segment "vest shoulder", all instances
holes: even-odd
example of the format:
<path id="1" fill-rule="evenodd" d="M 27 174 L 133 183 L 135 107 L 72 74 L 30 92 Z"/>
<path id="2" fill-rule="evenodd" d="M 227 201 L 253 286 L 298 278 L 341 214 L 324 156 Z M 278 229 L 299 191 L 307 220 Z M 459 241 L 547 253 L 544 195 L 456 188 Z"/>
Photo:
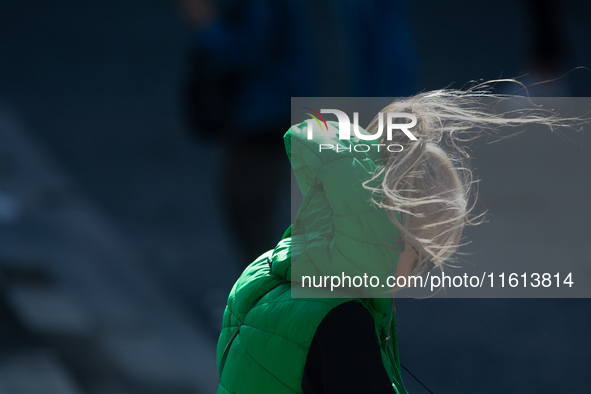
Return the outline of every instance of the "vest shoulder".
<path id="1" fill-rule="evenodd" d="M 224 315 L 224 322 L 218 345 L 218 367 L 224 351 L 228 353 L 223 369 L 220 385 L 223 393 L 246 393 L 255 391 L 261 393 L 301 393 L 301 384 L 309 349 L 317 329 L 324 318 L 329 312 L 338 306 L 354 299 L 338 298 L 291 298 L 290 282 L 279 285 L 263 296 L 248 312 L 242 322 L 237 321 L 228 307 Z M 233 337 L 238 326 L 240 326 L 238 333 Z"/>

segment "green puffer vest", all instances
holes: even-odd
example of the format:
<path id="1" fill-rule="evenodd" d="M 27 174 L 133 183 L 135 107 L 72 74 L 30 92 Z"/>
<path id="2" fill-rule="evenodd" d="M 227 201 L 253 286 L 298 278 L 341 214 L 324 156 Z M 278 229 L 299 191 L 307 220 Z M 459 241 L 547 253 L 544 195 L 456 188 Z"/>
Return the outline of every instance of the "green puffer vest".
<path id="1" fill-rule="evenodd" d="M 329 133 L 315 135 L 311 141 L 307 139 L 308 122 L 291 127 L 284 137 L 288 154 L 304 199 L 295 221 L 275 248 L 259 257 L 242 274 L 230 292 L 217 349 L 217 361 L 219 376 L 218 393 L 247 394 L 261 394 L 302 393 L 301 385 L 308 352 L 315 333 L 323 318 L 336 306 L 349 301 L 359 302 L 369 311 L 374 319 L 377 337 L 380 343 L 383 364 L 393 384 L 394 392 L 407 393 L 401 379 L 396 336 L 396 327 L 391 298 L 361 298 L 350 293 L 312 289 L 307 298 L 292 298 L 292 281 L 299 282 L 295 267 L 305 267 L 307 272 L 330 275 L 345 272 L 349 275 L 363 274 L 365 261 L 377 262 L 393 274 L 399 255 L 392 247 L 393 240 L 401 234 L 384 212 L 371 204 L 371 193 L 362 187 L 361 182 L 371 177 L 381 160 L 381 154 L 374 149 L 367 152 L 357 152 L 349 148 L 360 142 L 354 137 L 346 141 L 337 139 L 338 125 L 330 121 Z M 319 144 L 339 145 L 340 150 L 319 150 Z"/>

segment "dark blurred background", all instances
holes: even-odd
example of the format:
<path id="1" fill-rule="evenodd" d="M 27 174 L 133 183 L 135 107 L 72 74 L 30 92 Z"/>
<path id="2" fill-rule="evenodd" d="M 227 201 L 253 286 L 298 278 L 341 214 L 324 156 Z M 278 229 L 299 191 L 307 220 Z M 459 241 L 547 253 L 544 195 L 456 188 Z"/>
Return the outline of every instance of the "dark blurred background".
<path id="1" fill-rule="evenodd" d="M 214 1 L 57 1 L 1 0 L 0 15 L 0 393 L 114 393 L 210 393 L 216 389 L 215 348 L 225 301 L 232 284 L 253 255 L 273 246 L 289 222 L 289 169 L 280 138 L 289 127 L 290 96 L 397 96 L 446 87 L 460 88 L 471 81 L 521 76 L 527 86 L 572 72 L 555 82 L 531 86 L 530 94 L 540 96 L 590 96 L 591 71 L 574 68 L 591 65 L 591 3 L 580 1 L 416 1 L 411 3 L 384 1 Z M 591 305 L 588 299 L 497 300 L 397 300 L 399 338 L 402 362 L 436 393 L 561 392 L 588 393 Z M 521 219 L 522 190 L 490 195 L 481 190 L 490 212 Z M 229 103 L 224 113 L 234 114 L 212 129 L 197 126 L 190 106 L 202 104 L 195 112 L 213 103 Z M 204 98 L 203 90 L 218 83 L 234 87 L 229 97 Z M 541 158 L 534 142 L 522 142 L 523 150 L 507 152 L 524 160 Z M 555 168 L 570 174 L 589 174 L 590 161 L 574 169 L 567 160 L 557 161 Z M 591 246 L 586 237 L 577 237 L 563 248 L 585 252 L 591 261 Z M 503 154 L 501 148 L 477 164 L 482 168 L 494 168 Z M 425 392 L 406 374 L 409 392 Z M 513 86 L 499 86 L 503 91 L 524 94 Z M 539 209 L 526 213 L 539 219 L 545 214 Z M 570 228 L 574 233 L 588 234 L 587 228 Z"/>

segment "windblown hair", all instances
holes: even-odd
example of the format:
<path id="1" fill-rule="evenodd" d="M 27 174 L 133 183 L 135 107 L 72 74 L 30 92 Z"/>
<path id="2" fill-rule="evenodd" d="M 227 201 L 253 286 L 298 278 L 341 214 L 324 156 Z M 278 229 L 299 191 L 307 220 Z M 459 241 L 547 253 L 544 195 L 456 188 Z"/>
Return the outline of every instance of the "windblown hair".
<path id="1" fill-rule="evenodd" d="M 402 133 L 394 133 L 392 141 L 386 141 L 386 132 L 379 143 L 393 143 L 403 145 L 403 150 L 397 153 L 383 152 L 383 164 L 373 178 L 364 183 L 364 187 L 373 191 L 374 204 L 387 210 L 391 221 L 400 229 L 403 241 L 412 245 L 419 254 L 419 261 L 412 274 L 417 275 L 434 266 L 442 268 L 449 263 L 461 244 L 463 228 L 467 225 L 476 225 L 482 223 L 485 213 L 473 214 L 478 192 L 473 187 L 476 183 L 469 166 L 469 153 L 467 142 L 484 135 L 499 135 L 499 130 L 506 126 L 524 126 L 530 124 L 544 124 L 552 131 L 558 127 L 572 125 L 572 119 L 565 119 L 548 110 L 524 108 L 497 114 L 490 102 L 498 103 L 513 97 L 491 93 L 487 84 L 480 84 L 468 90 L 436 90 L 397 100 L 384 108 L 381 112 L 409 113 L 416 116 L 417 124 L 410 131 L 419 139 L 415 142 Z M 379 114 L 372 121 L 366 130 L 373 135 L 379 130 Z M 393 214 L 394 210 L 401 213 L 401 221 Z"/>

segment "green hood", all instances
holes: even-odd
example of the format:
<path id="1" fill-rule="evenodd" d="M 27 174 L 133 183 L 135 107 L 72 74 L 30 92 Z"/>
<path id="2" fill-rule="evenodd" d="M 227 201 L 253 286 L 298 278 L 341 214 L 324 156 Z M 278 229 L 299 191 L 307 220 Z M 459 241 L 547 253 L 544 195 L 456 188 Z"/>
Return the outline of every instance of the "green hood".
<path id="1" fill-rule="evenodd" d="M 377 147 L 366 144 L 374 141 L 359 141 L 356 136 L 348 140 L 338 140 L 338 123 L 328 122 L 328 132 L 314 134 L 314 139 L 308 140 L 308 121 L 291 127 L 284 137 L 286 147 L 303 199 L 291 231 L 290 246 L 280 243 L 275 251 L 272 267 L 274 273 L 292 282 L 302 282 L 302 276 L 352 276 L 379 276 L 381 285 L 385 283 L 386 277 L 394 274 L 399 256 L 396 250 L 400 250 L 400 231 L 389 219 L 386 212 L 372 204 L 372 192 L 363 187 L 363 183 L 373 177 L 382 161 L 381 153 L 377 151 Z M 354 289 L 347 296 L 391 298 L 391 294 L 384 292 L 385 288 Z M 331 145 L 334 149 L 325 149 Z M 360 128 L 363 133 L 368 133 Z"/>

